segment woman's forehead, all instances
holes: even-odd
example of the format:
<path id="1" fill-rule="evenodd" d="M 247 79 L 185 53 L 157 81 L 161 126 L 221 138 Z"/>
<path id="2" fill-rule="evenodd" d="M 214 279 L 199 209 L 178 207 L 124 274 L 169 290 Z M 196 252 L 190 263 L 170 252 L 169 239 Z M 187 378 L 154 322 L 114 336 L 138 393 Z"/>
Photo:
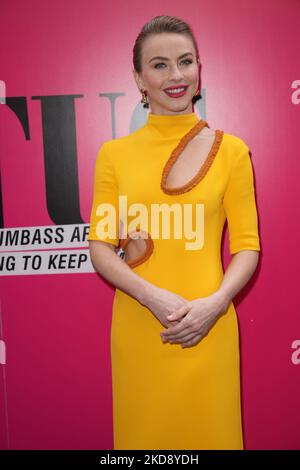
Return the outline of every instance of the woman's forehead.
<path id="1" fill-rule="evenodd" d="M 157 56 L 161 56 L 173 58 L 177 57 L 188 52 L 194 55 L 195 51 L 191 38 L 186 35 L 182 34 L 174 33 L 160 33 L 158 34 L 153 34 L 146 38 L 143 44 L 143 55 L 146 60 L 151 60 L 152 57 Z"/>

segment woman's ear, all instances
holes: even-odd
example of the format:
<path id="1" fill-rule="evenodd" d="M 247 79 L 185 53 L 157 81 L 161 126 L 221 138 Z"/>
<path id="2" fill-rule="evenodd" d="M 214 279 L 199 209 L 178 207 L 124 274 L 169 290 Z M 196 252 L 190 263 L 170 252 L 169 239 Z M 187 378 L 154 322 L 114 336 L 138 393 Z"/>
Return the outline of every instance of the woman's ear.
<path id="1" fill-rule="evenodd" d="M 139 75 L 136 71 L 137 70 L 133 69 L 132 72 L 137 85 L 139 89 L 139 90 L 144 89 L 144 87 Z"/>

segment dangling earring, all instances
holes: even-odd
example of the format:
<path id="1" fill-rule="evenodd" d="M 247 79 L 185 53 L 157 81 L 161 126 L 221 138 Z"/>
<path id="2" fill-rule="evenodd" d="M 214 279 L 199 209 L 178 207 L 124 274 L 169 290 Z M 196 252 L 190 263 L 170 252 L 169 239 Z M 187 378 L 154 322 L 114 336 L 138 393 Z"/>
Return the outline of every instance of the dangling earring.
<path id="1" fill-rule="evenodd" d="M 199 94 L 199 99 L 203 98 L 202 97 L 202 95 L 200 93 L 200 89 L 197 89 L 196 93 L 192 96 L 198 96 Z M 202 66 L 202 64 L 201 66 L 200 60 L 201 59 L 197 58 L 197 62 L 200 67 L 200 71 Z M 199 75 L 200 77 L 200 73 L 199 71 Z"/>
<path id="2" fill-rule="evenodd" d="M 144 108 L 148 108 L 149 106 L 149 104 L 148 99 L 146 94 L 146 90 L 142 89 L 141 90 L 142 94 L 142 98 L 140 102 L 142 103 Z"/>
<path id="3" fill-rule="evenodd" d="M 203 98 L 202 97 L 201 93 L 200 95 L 200 91 L 198 88 L 196 92 L 193 96 L 194 96 L 194 97 L 199 95 L 199 99 Z"/>

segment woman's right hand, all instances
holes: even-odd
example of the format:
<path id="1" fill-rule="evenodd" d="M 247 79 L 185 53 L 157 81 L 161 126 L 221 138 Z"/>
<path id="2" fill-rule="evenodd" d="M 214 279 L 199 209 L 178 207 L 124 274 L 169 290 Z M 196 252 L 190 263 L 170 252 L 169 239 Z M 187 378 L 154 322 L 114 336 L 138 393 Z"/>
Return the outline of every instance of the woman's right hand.
<path id="1" fill-rule="evenodd" d="M 170 321 L 166 317 L 173 312 L 178 309 L 188 301 L 180 296 L 166 289 L 160 288 L 156 286 L 152 285 L 146 296 L 146 297 L 142 303 L 151 310 L 151 311 L 164 327 L 167 328 L 175 324 L 179 323 L 182 319 Z"/>

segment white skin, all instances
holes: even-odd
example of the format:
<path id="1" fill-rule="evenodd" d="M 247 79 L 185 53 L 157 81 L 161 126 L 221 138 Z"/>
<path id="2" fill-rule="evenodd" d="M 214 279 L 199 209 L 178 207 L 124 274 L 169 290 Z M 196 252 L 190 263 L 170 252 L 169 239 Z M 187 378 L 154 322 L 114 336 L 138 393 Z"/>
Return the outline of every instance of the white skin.
<path id="1" fill-rule="evenodd" d="M 180 343 L 182 347 L 192 346 L 199 342 L 209 331 L 221 315 L 226 312 L 233 297 L 246 283 L 252 275 L 257 265 L 259 253 L 253 250 L 244 250 L 233 255 L 225 274 L 220 288 L 211 295 L 190 301 L 167 290 L 152 286 L 143 292 L 143 302 L 163 324 L 168 326 L 161 334 L 162 342 Z M 142 70 L 140 74 L 133 70 L 133 74 L 139 90 L 143 89 L 147 91 L 147 96 L 152 113 L 162 115 L 187 114 L 193 112 L 192 98 L 198 89 L 199 73 L 200 64 L 197 60 L 196 53 L 193 43 L 189 36 L 175 33 L 160 33 L 148 37 L 143 43 L 141 60 Z M 189 85 L 187 91 L 181 98 L 168 97 L 163 90 L 169 86 Z M 167 60 L 157 59 L 150 61 L 154 56 L 164 56 Z M 183 58 L 179 57 L 187 52 L 191 53 Z M 211 136 L 212 132 L 208 130 L 207 135 Z"/>

